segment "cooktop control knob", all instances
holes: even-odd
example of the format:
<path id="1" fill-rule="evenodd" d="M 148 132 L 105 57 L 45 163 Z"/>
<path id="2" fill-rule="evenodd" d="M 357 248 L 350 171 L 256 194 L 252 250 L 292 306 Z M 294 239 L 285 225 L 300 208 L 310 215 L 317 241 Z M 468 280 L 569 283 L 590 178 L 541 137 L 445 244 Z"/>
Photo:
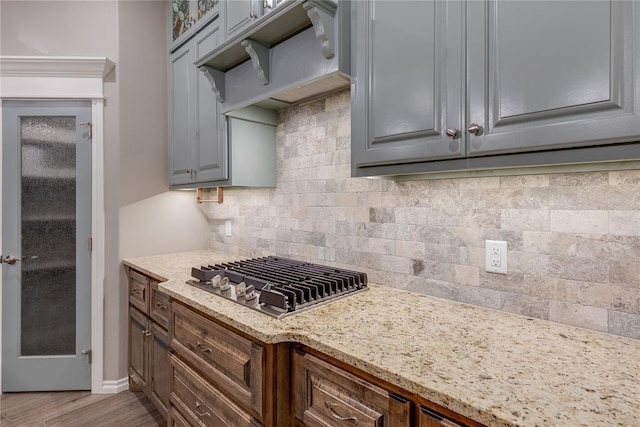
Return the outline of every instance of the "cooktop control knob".
<path id="1" fill-rule="evenodd" d="M 215 275 L 211 280 L 211 284 L 213 288 L 218 288 L 222 279 L 220 275 Z"/>
<path id="2" fill-rule="evenodd" d="M 245 282 L 240 282 L 242 283 L 237 284 L 235 288 L 236 290 L 236 294 L 238 298 L 244 298 L 247 287 Z"/>
<path id="3" fill-rule="evenodd" d="M 245 298 L 247 302 L 250 301 L 255 300 L 257 297 L 257 293 L 256 295 L 255 289 L 253 285 L 250 285 L 246 287 L 245 292 Z"/>
<path id="4" fill-rule="evenodd" d="M 221 279 L 219 283 L 220 289 L 222 292 L 227 291 L 231 289 L 231 286 L 227 277 L 225 277 Z"/>

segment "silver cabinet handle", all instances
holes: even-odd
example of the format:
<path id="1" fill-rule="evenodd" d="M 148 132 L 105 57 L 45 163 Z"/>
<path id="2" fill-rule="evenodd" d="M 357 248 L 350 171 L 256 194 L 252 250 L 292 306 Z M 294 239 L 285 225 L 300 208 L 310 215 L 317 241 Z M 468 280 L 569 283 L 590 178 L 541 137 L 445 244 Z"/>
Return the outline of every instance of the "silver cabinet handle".
<path id="1" fill-rule="evenodd" d="M 478 135 L 481 133 L 482 129 L 479 125 L 475 124 L 471 124 L 468 129 L 467 129 L 470 134 L 474 135 Z"/>
<path id="2" fill-rule="evenodd" d="M 202 352 L 205 353 L 210 353 L 212 350 L 210 348 L 204 347 L 204 345 L 202 343 L 198 342 L 196 344 L 196 348 Z"/>
<path id="3" fill-rule="evenodd" d="M 147 336 L 151 336 L 153 334 L 149 331 L 151 330 L 144 330 L 142 331 L 143 335 Z"/>
<path id="4" fill-rule="evenodd" d="M 8 255 L 0 260 L 0 262 L 2 262 L 11 265 L 15 264 L 16 262 L 20 262 L 21 260 L 12 255 Z"/>
<path id="5" fill-rule="evenodd" d="M 446 135 L 450 138 L 455 138 L 458 134 L 458 130 L 454 128 L 447 128 L 446 133 Z"/>
<path id="6" fill-rule="evenodd" d="M 251 11 L 250 14 L 250 18 L 254 19 L 255 18 L 257 17 L 256 13 L 253 11 Z"/>
<path id="7" fill-rule="evenodd" d="M 359 424 L 359 422 L 357 418 L 353 416 L 347 417 L 343 417 L 336 413 L 334 409 L 333 408 L 335 405 L 325 401 L 325 405 L 332 417 L 341 421 L 348 421 L 353 422 L 354 426 Z"/>
<path id="8" fill-rule="evenodd" d="M 156 306 L 162 311 L 166 310 L 168 308 L 167 306 L 160 303 L 156 303 Z"/>
<path id="9" fill-rule="evenodd" d="M 200 403 L 196 401 L 195 404 L 195 411 L 197 415 L 201 416 L 205 416 L 209 417 L 211 416 L 210 412 L 202 412 L 201 409 L 201 405 Z"/>

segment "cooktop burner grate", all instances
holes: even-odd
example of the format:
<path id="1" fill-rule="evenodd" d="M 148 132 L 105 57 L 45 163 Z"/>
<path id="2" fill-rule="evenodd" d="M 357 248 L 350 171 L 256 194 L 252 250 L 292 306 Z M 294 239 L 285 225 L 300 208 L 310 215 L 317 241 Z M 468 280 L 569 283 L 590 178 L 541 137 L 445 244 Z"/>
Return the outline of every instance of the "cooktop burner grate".
<path id="1" fill-rule="evenodd" d="M 279 318 L 292 313 L 300 311 L 318 304 L 367 289 L 367 277 L 365 273 L 342 269 L 285 258 L 271 256 L 235 262 L 231 262 L 193 268 L 191 274 L 194 279 L 186 282 L 202 289 Z"/>

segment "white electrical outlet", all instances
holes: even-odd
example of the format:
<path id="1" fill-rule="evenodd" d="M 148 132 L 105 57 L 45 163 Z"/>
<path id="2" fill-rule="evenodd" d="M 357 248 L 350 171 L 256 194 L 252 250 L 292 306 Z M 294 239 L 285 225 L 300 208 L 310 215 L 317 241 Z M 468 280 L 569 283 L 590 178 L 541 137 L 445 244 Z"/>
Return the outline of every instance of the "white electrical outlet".
<path id="1" fill-rule="evenodd" d="M 225 234 L 227 237 L 231 237 L 232 235 L 232 224 L 231 220 L 227 220 L 225 224 Z"/>
<path id="2" fill-rule="evenodd" d="M 485 270 L 488 272 L 503 274 L 507 274 L 508 271 L 507 266 L 507 242 L 503 241 L 485 240 L 486 247 Z"/>

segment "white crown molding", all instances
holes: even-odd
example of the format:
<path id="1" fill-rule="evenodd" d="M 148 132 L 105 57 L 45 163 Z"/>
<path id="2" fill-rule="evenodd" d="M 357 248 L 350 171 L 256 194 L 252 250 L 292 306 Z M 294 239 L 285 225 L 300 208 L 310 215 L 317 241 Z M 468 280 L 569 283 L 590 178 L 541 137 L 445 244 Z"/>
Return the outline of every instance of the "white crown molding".
<path id="1" fill-rule="evenodd" d="M 105 57 L 60 57 L 6 56 L 0 56 L 0 76 L 17 76 L 66 77 L 105 78 L 111 71 L 115 65 L 112 61 Z"/>

